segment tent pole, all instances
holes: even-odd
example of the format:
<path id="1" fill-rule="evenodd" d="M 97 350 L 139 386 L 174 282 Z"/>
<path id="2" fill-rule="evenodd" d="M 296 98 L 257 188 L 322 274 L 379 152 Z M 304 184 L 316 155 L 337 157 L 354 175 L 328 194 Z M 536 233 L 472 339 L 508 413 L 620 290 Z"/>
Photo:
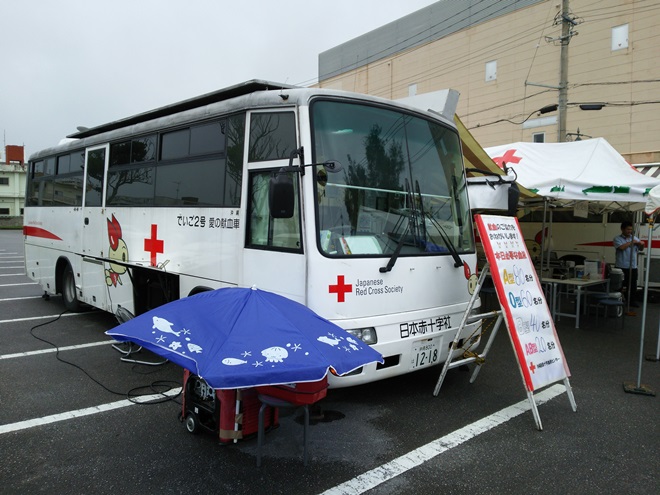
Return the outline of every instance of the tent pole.
<path id="1" fill-rule="evenodd" d="M 631 313 L 630 309 L 631 299 L 632 277 L 633 251 L 631 246 L 627 280 L 626 295 L 626 312 L 635 317 L 636 313 Z M 641 219 L 639 217 L 635 212 L 633 218 L 633 223 L 636 227 L 634 232 L 632 234 L 632 240 L 635 236 L 639 238 L 640 231 L 639 230 L 639 223 Z"/>
<path id="2" fill-rule="evenodd" d="M 656 354 L 654 355 L 647 355 L 646 358 L 647 361 L 657 362 L 660 361 L 660 322 L 659 320 L 658 330 L 657 345 Z"/>
<path id="3" fill-rule="evenodd" d="M 656 351 L 655 355 L 650 354 L 645 357 L 646 361 L 656 362 L 660 361 L 660 321 L 659 319 L 658 329 L 657 344 Z M 648 256 L 650 256 L 652 247 L 652 237 L 650 234 L 649 238 L 650 240 L 647 249 Z"/>
<path id="4" fill-rule="evenodd" d="M 545 239 L 546 220 L 547 214 L 547 197 L 544 197 L 543 219 L 541 235 L 541 244 L 540 248 L 541 252 L 540 269 L 540 275 L 539 273 L 540 278 L 543 278 L 544 261 Z"/>
<path id="5" fill-rule="evenodd" d="M 549 221 L 547 241 L 547 268 L 550 275 L 552 278 L 552 272 L 550 267 L 552 248 L 552 235 L 553 219 L 554 221 L 553 214 L 553 210 L 551 207 L 549 210 Z"/>
<path id="6" fill-rule="evenodd" d="M 650 253 L 651 239 L 653 227 L 653 218 L 649 217 L 647 221 L 649 225 L 648 244 L 649 248 L 646 253 L 646 263 L 644 289 L 643 309 L 640 340 L 640 350 L 638 370 L 637 380 L 636 384 L 631 382 L 624 382 L 623 387 L 625 392 L 652 396 L 656 395 L 654 391 L 649 387 L 647 385 L 641 384 L 641 376 L 643 355 L 644 339 L 646 317 L 648 297 L 648 288 L 649 280 L 650 260 L 651 258 Z M 630 299 L 630 294 L 628 294 L 628 299 Z"/>

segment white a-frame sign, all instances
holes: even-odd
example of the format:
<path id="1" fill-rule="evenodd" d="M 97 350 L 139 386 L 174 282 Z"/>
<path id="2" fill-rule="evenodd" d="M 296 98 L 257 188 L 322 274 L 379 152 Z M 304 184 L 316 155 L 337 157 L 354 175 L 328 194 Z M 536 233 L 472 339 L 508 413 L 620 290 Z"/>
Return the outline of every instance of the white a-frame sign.
<path id="1" fill-rule="evenodd" d="M 576 405 L 568 379 L 570 372 L 538 277 L 526 247 L 517 219 L 513 217 L 485 215 L 475 215 L 476 224 L 487 259 L 500 305 L 505 314 L 505 320 L 510 338 L 532 409 L 537 428 L 542 431 L 541 421 L 534 398 L 534 391 L 556 382 L 563 380 L 572 409 L 576 411 Z"/>

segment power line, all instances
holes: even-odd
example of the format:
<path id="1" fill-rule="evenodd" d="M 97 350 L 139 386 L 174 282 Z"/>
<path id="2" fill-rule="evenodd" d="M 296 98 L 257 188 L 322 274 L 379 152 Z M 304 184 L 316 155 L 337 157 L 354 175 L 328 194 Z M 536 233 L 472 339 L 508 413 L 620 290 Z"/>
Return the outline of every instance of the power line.
<path id="1" fill-rule="evenodd" d="M 543 32 L 548 28 L 547 19 L 544 23 L 533 26 L 506 37 L 477 52 L 473 52 L 467 57 L 460 55 L 450 58 L 446 58 L 443 63 L 434 65 L 431 69 L 424 70 L 407 76 L 402 79 L 395 85 L 387 89 L 391 92 L 400 90 L 414 81 L 418 82 L 434 78 L 440 78 L 450 75 L 449 68 L 453 71 L 459 70 L 489 58 L 494 58 L 505 52 L 512 46 L 517 46 L 537 38 L 539 29 Z M 635 14 L 658 10 L 660 6 L 660 2 L 642 7 L 633 8 L 622 6 L 590 9 L 590 7 L 600 5 L 600 1 L 584 6 L 584 11 L 579 14 L 586 16 L 589 22 L 598 22 L 615 17 L 635 13 Z M 373 63 L 364 62 L 365 66 L 354 69 L 352 76 L 356 78 L 365 73 L 395 60 L 405 54 L 401 52 Z M 435 24 L 426 30 L 430 33 L 424 40 L 432 41 L 438 30 L 443 24 L 452 20 L 456 23 L 467 20 L 469 16 L 458 17 L 467 12 L 467 8 Z M 576 88 L 581 86 L 598 85 L 632 84 L 658 82 L 655 80 L 641 80 L 637 81 L 576 83 L 571 84 L 570 88 Z M 531 95 L 501 103 L 492 107 L 467 114 L 474 115 L 490 110 L 503 107 L 541 95 L 549 91 L 543 91 Z M 404 40 L 383 49 L 377 54 L 385 54 L 391 49 L 404 45 L 415 37 L 411 36 Z M 473 14 L 474 21 L 471 26 L 478 22 L 475 17 L 483 13 L 487 8 L 483 8 Z M 387 94 L 372 92 L 377 96 L 388 96 Z M 538 50 L 538 43 L 537 49 L 532 57 L 532 64 Z M 350 70 L 346 67 L 342 69 L 345 73 Z"/>

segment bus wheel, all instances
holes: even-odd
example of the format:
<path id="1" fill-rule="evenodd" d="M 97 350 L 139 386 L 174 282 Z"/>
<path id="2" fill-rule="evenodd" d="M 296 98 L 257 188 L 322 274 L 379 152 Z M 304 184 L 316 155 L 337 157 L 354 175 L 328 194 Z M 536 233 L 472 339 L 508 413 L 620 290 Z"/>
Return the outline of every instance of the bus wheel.
<path id="1" fill-rule="evenodd" d="M 70 264 L 67 264 L 63 272 L 62 287 L 62 294 L 65 306 L 69 311 L 78 312 L 81 310 L 81 304 L 77 298 L 75 280 L 74 274 Z"/>

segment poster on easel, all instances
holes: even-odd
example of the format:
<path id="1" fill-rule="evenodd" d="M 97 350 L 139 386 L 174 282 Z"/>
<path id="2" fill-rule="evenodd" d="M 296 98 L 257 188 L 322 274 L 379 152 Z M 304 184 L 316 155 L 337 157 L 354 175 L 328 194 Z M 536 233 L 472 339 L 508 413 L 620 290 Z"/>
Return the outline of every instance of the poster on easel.
<path id="1" fill-rule="evenodd" d="M 475 215 L 476 224 L 491 272 L 498 299 L 505 315 L 505 321 L 527 391 L 533 404 L 533 392 L 553 383 L 564 380 L 568 396 L 575 411 L 575 406 L 568 380 L 570 373 L 541 284 L 525 244 L 517 219 L 513 217 L 488 215 Z M 540 427 L 540 418 L 536 424 Z M 536 420 L 537 413 L 534 408 Z"/>

